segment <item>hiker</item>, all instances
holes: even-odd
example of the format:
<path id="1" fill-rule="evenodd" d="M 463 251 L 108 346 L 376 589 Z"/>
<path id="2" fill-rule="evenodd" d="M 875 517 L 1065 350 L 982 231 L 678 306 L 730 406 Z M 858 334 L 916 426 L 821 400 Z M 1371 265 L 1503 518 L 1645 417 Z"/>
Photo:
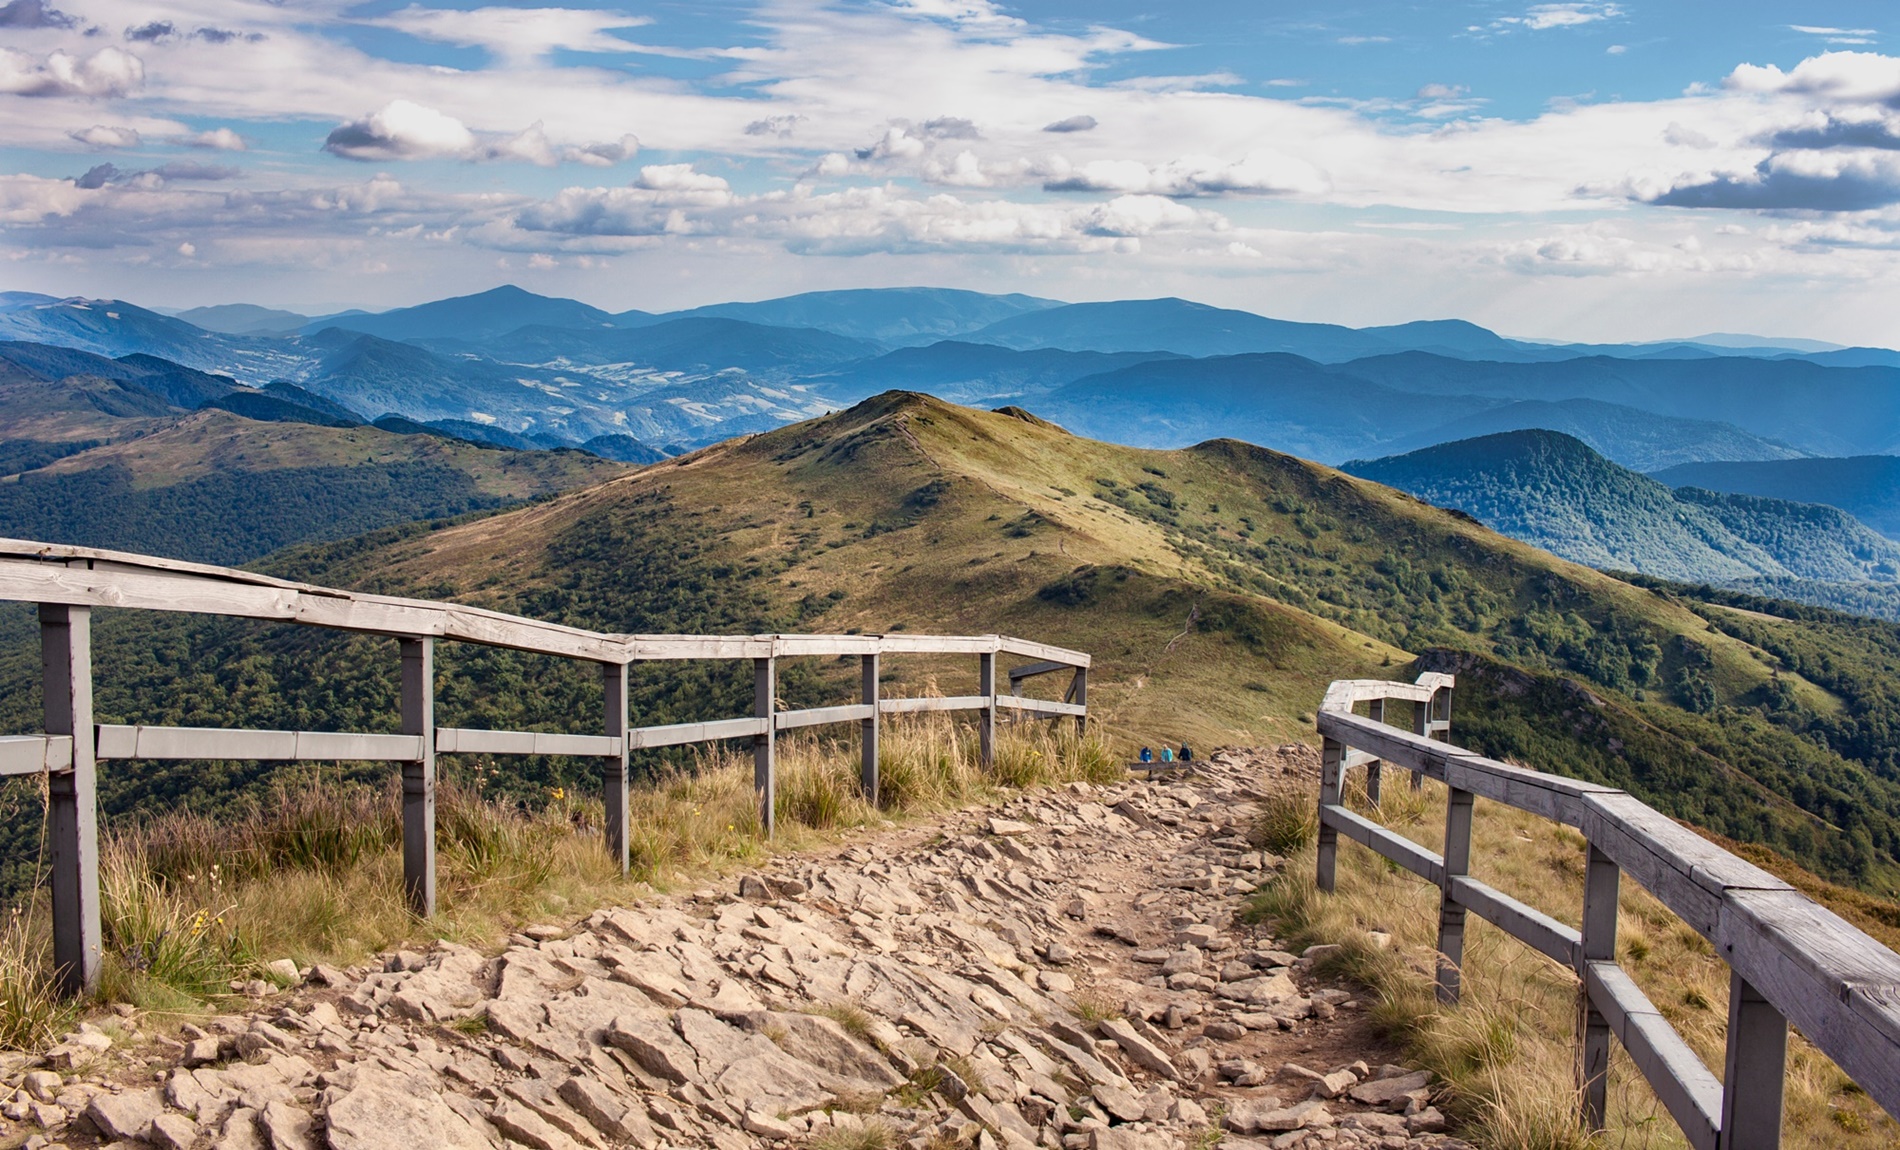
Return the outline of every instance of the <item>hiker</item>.
<path id="1" fill-rule="evenodd" d="M 1161 759 L 1163 763 L 1170 763 L 1174 761 L 1173 749 L 1164 745 L 1161 754 Z"/>
<path id="2" fill-rule="evenodd" d="M 1192 752 L 1190 748 L 1187 744 L 1183 743 L 1177 757 L 1179 761 L 1184 763 L 1191 762 L 1193 758 Z"/>
<path id="3" fill-rule="evenodd" d="M 1139 757 L 1139 761 L 1143 763 L 1151 763 L 1155 760 L 1151 748 L 1144 746 L 1140 750 Z"/>

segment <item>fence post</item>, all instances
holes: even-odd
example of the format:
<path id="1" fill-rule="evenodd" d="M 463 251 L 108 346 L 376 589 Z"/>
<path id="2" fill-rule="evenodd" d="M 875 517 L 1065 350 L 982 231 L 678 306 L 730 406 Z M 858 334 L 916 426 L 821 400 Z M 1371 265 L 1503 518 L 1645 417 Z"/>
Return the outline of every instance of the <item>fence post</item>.
<path id="1" fill-rule="evenodd" d="M 1345 751 L 1342 743 L 1330 737 L 1323 737 L 1322 766 L 1319 796 L 1319 823 L 1317 833 L 1317 886 L 1323 891 L 1330 892 L 1335 889 L 1337 848 L 1337 830 L 1324 821 L 1325 809 L 1340 802 L 1342 786 L 1342 764 Z"/>
<path id="2" fill-rule="evenodd" d="M 1076 667 L 1068 693 L 1069 701 L 1086 708 L 1087 702 L 1088 668 Z M 1077 736 L 1086 734 L 1086 713 L 1076 716 L 1076 726 Z"/>
<path id="3" fill-rule="evenodd" d="M 402 797 L 405 893 L 412 912 L 426 919 L 436 912 L 435 835 L 435 728 L 433 710 L 433 638 L 401 638 L 401 734 L 420 736 L 420 759 L 402 763 Z"/>
<path id="4" fill-rule="evenodd" d="M 621 875 L 628 873 L 630 846 L 627 737 L 629 722 L 628 689 L 628 664 L 602 664 L 606 736 L 617 740 L 617 754 L 602 759 L 602 793 L 604 808 L 603 828 L 606 848 Z"/>
<path id="5" fill-rule="evenodd" d="M 1614 960 L 1617 929 L 1620 867 L 1593 844 L 1588 845 L 1581 937 L 1579 976 L 1586 975 L 1585 965 L 1593 961 Z M 1592 1132 L 1605 1130 L 1607 1115 L 1607 1080 L 1611 1034 L 1608 1022 L 1589 995 L 1587 977 L 1580 991 L 1577 1071 L 1584 1121 Z"/>
<path id="6" fill-rule="evenodd" d="M 985 701 L 979 713 L 980 761 L 985 768 L 991 767 L 994 761 L 996 713 L 995 653 L 979 654 L 979 674 L 978 693 Z"/>
<path id="7" fill-rule="evenodd" d="M 42 649 L 44 731 L 49 735 L 72 735 L 73 756 L 71 770 L 49 775 L 51 886 L 55 975 L 60 992 L 70 996 L 90 992 L 97 983 L 102 945 L 99 894 L 95 746 L 90 649 L 90 608 L 43 603 L 39 608 Z"/>
<path id="8" fill-rule="evenodd" d="M 1453 878 L 1468 874 L 1469 867 L 1474 793 L 1450 787 L 1447 804 L 1444 862 L 1445 881 L 1442 889 L 1438 941 L 1438 967 L 1436 975 L 1436 994 L 1440 1002 L 1453 1005 L 1459 1002 L 1466 910 L 1453 896 Z"/>
<path id="9" fill-rule="evenodd" d="M 1412 730 L 1415 735 L 1426 738 L 1430 737 L 1429 717 L 1430 711 L 1430 703 L 1426 701 L 1413 703 L 1413 719 Z M 1410 775 L 1411 788 L 1416 791 L 1422 790 L 1424 772 L 1412 771 Z"/>
<path id="10" fill-rule="evenodd" d="M 1380 805 L 1382 789 L 1382 761 L 1374 760 L 1368 764 L 1366 787 L 1368 800 L 1372 806 L 1376 807 Z M 1371 699 L 1368 704 L 1369 716 L 1372 721 L 1381 723 L 1385 722 L 1385 699 Z"/>
<path id="11" fill-rule="evenodd" d="M 755 686 L 755 716 L 765 720 L 765 730 L 753 737 L 755 765 L 755 791 L 758 797 L 761 825 L 764 834 L 770 838 L 775 832 L 775 816 L 776 798 L 775 771 L 776 692 L 775 657 L 754 658 Z"/>
<path id="12" fill-rule="evenodd" d="M 875 808 L 879 802 L 880 779 L 879 774 L 880 732 L 880 660 L 877 653 L 861 655 L 861 703 L 870 708 L 870 715 L 861 722 L 861 786 L 865 801 Z"/>
<path id="13" fill-rule="evenodd" d="M 1788 1026 L 1782 1015 L 1752 985 L 1732 971 L 1721 1121 L 1717 1150 L 1775 1150 L 1780 1146 Z"/>

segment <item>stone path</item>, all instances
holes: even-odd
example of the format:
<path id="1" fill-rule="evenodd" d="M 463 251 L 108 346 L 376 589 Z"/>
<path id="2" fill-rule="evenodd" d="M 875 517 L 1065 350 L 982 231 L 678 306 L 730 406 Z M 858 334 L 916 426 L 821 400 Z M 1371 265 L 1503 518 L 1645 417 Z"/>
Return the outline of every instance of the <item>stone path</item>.
<path id="1" fill-rule="evenodd" d="M 1289 746 L 1276 752 L 1222 752 L 1187 777 L 1041 792 L 918 827 L 866 836 L 829 853 L 787 857 L 731 886 L 599 912 L 573 927 L 531 927 L 493 957 L 454 944 L 392 955 L 378 968 L 308 970 L 302 988 L 180 1032 L 148 1035 L 130 1069 L 86 1029 L 54 1048 L 1 1108 L 0 1144 L 33 1148 L 111 1144 L 228 1150 L 456 1150 L 818 1146 L 822 1150 L 1031 1150 L 1258 1150 L 1304 1147 L 1465 1148 L 1444 1130 L 1427 1075 L 1390 1064 L 1350 988 L 1316 983 L 1311 964 L 1233 917 L 1245 897 L 1281 864 L 1248 843 L 1252 804 L 1288 776 L 1313 772 L 1311 750 Z"/>

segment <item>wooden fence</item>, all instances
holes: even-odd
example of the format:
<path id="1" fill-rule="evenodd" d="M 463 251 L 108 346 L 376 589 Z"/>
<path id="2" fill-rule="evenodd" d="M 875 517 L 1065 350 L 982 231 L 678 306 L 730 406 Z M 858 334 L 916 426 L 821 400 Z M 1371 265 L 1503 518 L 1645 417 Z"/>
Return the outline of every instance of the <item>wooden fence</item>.
<path id="1" fill-rule="evenodd" d="M 1788 1024 L 1792 1023 L 1890 1114 L 1900 1117 L 1900 956 L 1772 875 L 1708 842 L 1623 791 L 1497 762 L 1449 744 L 1451 676 L 1426 674 L 1415 684 L 1346 680 L 1331 684 L 1316 718 L 1324 749 L 1319 804 L 1318 885 L 1333 890 L 1338 837 L 1343 834 L 1440 887 L 1438 994 L 1447 1003 L 1457 1002 L 1466 913 L 1474 913 L 1575 972 L 1579 978 L 1578 1073 L 1584 1120 L 1594 1129 L 1603 1129 L 1610 1039 L 1614 1034 L 1696 1150 L 1757 1150 L 1779 1146 Z M 1724 1074 L 1718 1081 L 1615 960 L 1619 882 L 1625 872 L 1711 943 L 1732 970 Z M 1479 796 L 1577 828 L 1588 842 L 1580 932 L 1469 876 L 1473 803 Z M 1344 781 L 1353 767 L 1368 767 L 1368 796 L 1377 803 L 1382 762 L 1449 786 L 1444 855 L 1437 855 L 1343 806 Z M 1411 703 L 1415 719 L 1410 733 L 1387 724 L 1388 702 Z M 1362 702 L 1376 711 L 1371 718 L 1353 713 Z"/>
<path id="2" fill-rule="evenodd" d="M 401 764 L 405 890 L 413 911 L 425 917 L 435 912 L 435 763 L 437 754 L 536 754 L 592 757 L 601 761 L 607 848 L 625 871 L 628 861 L 628 754 L 633 750 L 735 739 L 752 742 L 762 827 L 774 830 L 776 732 L 824 724 L 857 724 L 861 732 L 861 784 L 868 800 L 878 801 L 878 723 L 885 714 L 943 711 L 977 712 L 982 760 L 991 761 L 998 712 L 1017 718 L 1085 718 L 1089 654 L 1005 636 L 847 635 L 684 636 L 599 633 L 465 606 L 356 593 L 290 582 L 239 570 L 85 548 L 0 539 L 0 600 L 38 603 L 43 652 L 44 734 L 0 737 L 0 775 L 48 775 L 54 957 L 62 988 L 77 993 L 94 985 L 101 950 L 95 788 L 97 763 L 106 760 L 180 760 L 386 761 Z M 400 640 L 401 717 L 399 733 L 273 731 L 103 725 L 93 723 L 90 611 L 96 607 L 186 612 L 291 622 Z M 434 644 L 440 639 L 508 648 L 598 664 L 604 679 L 605 711 L 597 733 L 573 734 L 441 728 L 434 721 Z M 750 659 L 754 674 L 754 706 L 750 716 L 696 723 L 631 727 L 626 670 L 634 662 Z M 777 663 L 782 657 L 858 657 L 861 691 L 851 704 L 792 711 L 776 709 Z M 883 698 L 879 683 L 883 655 L 973 655 L 977 661 L 976 693 L 957 697 Z M 1023 697 L 1028 679 L 1065 671 L 1072 676 L 1062 702 Z M 1009 693 L 997 692 L 997 655 L 1029 660 L 1007 670 Z"/>

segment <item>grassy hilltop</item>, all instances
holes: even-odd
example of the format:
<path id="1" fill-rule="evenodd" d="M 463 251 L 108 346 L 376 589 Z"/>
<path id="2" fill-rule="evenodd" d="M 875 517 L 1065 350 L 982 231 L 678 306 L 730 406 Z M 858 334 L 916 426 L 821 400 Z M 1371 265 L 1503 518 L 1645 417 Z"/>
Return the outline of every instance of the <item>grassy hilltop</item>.
<path id="1" fill-rule="evenodd" d="M 1890 894 L 1900 873 L 1900 709 L 1893 698 L 1900 642 L 1893 629 L 1805 608 L 1792 620 L 1766 600 L 1711 602 L 1685 587 L 1638 587 L 1502 538 L 1465 517 L 1319 465 L 1225 439 L 1173 452 L 1124 448 L 1083 439 L 1016 409 L 982 413 L 909 393 L 885 393 L 838 414 L 727 443 L 517 510 L 433 529 L 403 528 L 280 554 L 269 569 L 313 582 L 453 599 L 615 631 L 1005 631 L 1092 651 L 1091 710 L 1114 738 L 1135 742 L 1266 743 L 1306 737 L 1323 684 L 1336 677 L 1407 676 L 1416 657 L 1463 673 L 1456 714 L 1459 741 L 1550 769 L 1616 782 L 1670 812 L 1737 839 L 1766 844 L 1839 881 Z M 394 728 L 394 642 L 194 619 L 103 618 L 98 635 L 101 720 L 373 730 Z M 578 670 L 507 652 L 444 649 L 439 722 L 586 731 L 598 712 L 599 682 Z M 109 813 L 182 803 L 210 810 L 265 783 L 257 766 L 154 765 L 103 772 Z M 749 674 L 700 665 L 643 669 L 634 690 L 637 723 L 741 714 L 750 698 Z M 35 725 L 37 656 L 20 612 L 0 666 L 6 727 Z M 554 760 L 466 766 L 503 791 L 587 785 L 584 763 Z M 812 664 L 783 671 L 787 704 L 844 698 L 848 668 Z M 973 681 L 973 666 L 895 659 L 889 674 L 957 693 Z"/>

